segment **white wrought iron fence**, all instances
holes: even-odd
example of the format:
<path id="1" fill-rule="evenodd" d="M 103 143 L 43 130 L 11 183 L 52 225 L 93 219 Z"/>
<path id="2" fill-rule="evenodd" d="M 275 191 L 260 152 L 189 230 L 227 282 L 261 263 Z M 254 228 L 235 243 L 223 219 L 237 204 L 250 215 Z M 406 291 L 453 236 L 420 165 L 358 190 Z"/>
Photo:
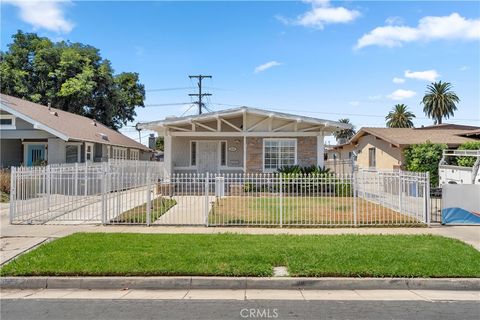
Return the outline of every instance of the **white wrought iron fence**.
<path id="1" fill-rule="evenodd" d="M 127 190 L 133 190 L 146 186 L 147 176 L 159 179 L 163 171 L 163 163 L 142 161 L 111 161 L 100 163 L 91 163 L 52 165 L 41 167 L 25 167 L 11 168 L 10 223 L 34 224 L 51 223 L 104 223 L 104 216 L 102 212 L 104 197 L 107 193 L 121 193 Z"/>
<path id="2" fill-rule="evenodd" d="M 38 168 L 21 168 L 12 170 L 11 223 L 91 223 L 118 224 L 175 225 L 238 226 L 339 226 L 416 225 L 429 224 L 429 181 L 428 174 L 399 171 L 357 171 L 352 174 L 283 175 L 277 174 L 176 174 L 169 177 L 162 177 L 163 169 L 159 163 L 120 163 L 107 163 L 89 167 L 81 165 Z"/>

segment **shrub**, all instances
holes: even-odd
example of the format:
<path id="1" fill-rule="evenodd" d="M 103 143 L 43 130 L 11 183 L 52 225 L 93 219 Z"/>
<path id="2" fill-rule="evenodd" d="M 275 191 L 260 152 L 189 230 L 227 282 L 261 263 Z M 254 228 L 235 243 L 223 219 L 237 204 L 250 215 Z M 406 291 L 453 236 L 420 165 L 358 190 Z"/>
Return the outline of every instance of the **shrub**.
<path id="1" fill-rule="evenodd" d="M 283 174 L 281 175 L 289 174 L 287 175 L 304 174 L 308 174 L 306 175 L 312 174 L 319 175 L 331 174 L 331 172 L 329 168 L 322 167 L 314 165 L 309 166 L 301 167 L 298 165 L 293 165 L 291 166 L 284 166 L 278 169 L 277 172 Z"/>
<path id="2" fill-rule="evenodd" d="M 0 170 L 0 202 L 7 201 L 10 193 L 10 171 L 8 170 Z"/>
<path id="3" fill-rule="evenodd" d="M 428 141 L 422 144 L 412 145 L 406 149 L 405 149 L 404 153 L 406 164 L 406 168 L 408 171 L 423 172 L 429 172 L 430 176 L 430 182 L 431 186 L 437 186 L 439 181 L 438 172 L 438 166 L 440 161 L 442 157 L 443 150 L 448 147 L 444 144 L 434 144 Z"/>
<path id="4" fill-rule="evenodd" d="M 476 157 L 468 156 L 457 157 L 457 165 L 467 167 L 472 167 L 474 164 L 477 158 Z M 467 142 L 459 146 L 458 150 L 480 150 L 480 141 L 477 141 L 473 142 Z"/>

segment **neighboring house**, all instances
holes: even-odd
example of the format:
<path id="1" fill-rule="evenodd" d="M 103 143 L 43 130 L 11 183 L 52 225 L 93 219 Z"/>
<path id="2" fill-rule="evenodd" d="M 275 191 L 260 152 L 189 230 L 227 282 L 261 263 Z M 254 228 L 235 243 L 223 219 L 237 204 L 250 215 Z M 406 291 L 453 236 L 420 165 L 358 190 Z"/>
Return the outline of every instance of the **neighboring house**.
<path id="1" fill-rule="evenodd" d="M 6 167 L 24 165 L 29 166 L 45 162 L 49 164 L 104 161 L 108 159 L 119 159 L 150 160 L 152 152 L 149 148 L 89 118 L 34 103 L 0 93 L 0 167 Z"/>
<path id="2" fill-rule="evenodd" d="M 205 172 L 240 173 L 245 172 L 249 173 L 272 172 L 283 166 L 297 164 L 301 166 L 319 165 L 324 166 L 324 136 L 329 135 L 336 130 L 350 128 L 350 125 L 327 120 L 275 112 L 252 108 L 242 107 L 222 111 L 192 116 L 180 117 L 170 117 L 163 120 L 137 124 L 137 128 L 157 131 L 159 135 L 164 137 L 164 165 L 166 174 L 177 173 L 201 173 Z"/>
<path id="3" fill-rule="evenodd" d="M 456 148 L 463 143 L 471 141 L 479 141 L 473 138 L 473 133 L 478 131 L 478 127 L 450 124 L 437 125 L 418 128 L 362 128 L 346 143 L 329 148 L 328 153 L 328 159 L 336 159 L 341 160 L 350 159 L 352 155 L 356 154 L 356 165 L 360 168 L 395 169 L 401 168 L 404 163 L 404 158 L 403 151 L 411 145 L 424 143 L 428 141 L 435 143 L 440 143 L 445 144 L 450 148 Z M 468 136 L 470 131 L 472 135 Z"/>

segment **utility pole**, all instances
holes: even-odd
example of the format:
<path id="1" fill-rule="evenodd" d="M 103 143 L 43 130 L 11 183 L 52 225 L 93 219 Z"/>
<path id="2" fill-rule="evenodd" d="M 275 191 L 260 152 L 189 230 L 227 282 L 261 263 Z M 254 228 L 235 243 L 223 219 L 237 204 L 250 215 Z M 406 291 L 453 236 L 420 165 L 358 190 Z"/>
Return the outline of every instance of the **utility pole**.
<path id="1" fill-rule="evenodd" d="M 211 94 L 209 93 L 202 93 L 202 80 L 206 78 L 212 78 L 212 76 L 208 75 L 189 75 L 189 79 L 196 78 L 198 79 L 198 89 L 199 89 L 198 93 L 194 94 L 189 94 L 189 96 L 194 96 L 198 97 L 198 101 L 196 102 L 198 105 L 198 110 L 199 114 L 202 114 L 202 106 L 203 108 L 202 97 L 205 96 L 211 96 Z"/>

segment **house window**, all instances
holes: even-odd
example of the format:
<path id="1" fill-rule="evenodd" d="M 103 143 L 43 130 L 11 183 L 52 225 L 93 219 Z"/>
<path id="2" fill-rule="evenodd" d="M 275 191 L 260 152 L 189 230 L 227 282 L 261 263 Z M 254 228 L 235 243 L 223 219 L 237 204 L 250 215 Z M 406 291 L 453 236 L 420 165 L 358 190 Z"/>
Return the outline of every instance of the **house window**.
<path id="1" fill-rule="evenodd" d="M 124 148 L 113 147 L 112 155 L 112 159 L 126 160 L 127 158 L 127 150 L 128 149 Z"/>
<path id="2" fill-rule="evenodd" d="M 195 141 L 193 141 L 191 142 L 190 155 L 190 162 L 191 166 L 196 166 L 196 147 L 197 145 Z"/>
<path id="3" fill-rule="evenodd" d="M 89 143 L 86 143 L 85 146 L 85 162 L 92 162 L 93 160 L 93 144 Z"/>
<path id="4" fill-rule="evenodd" d="M 0 129 L 14 129 L 16 128 L 15 121 L 15 117 L 10 115 L 0 115 Z"/>
<path id="5" fill-rule="evenodd" d="M 369 148 L 369 167 L 374 168 L 376 167 L 376 148 Z"/>
<path id="6" fill-rule="evenodd" d="M 284 166 L 290 166 L 296 164 L 296 139 L 264 139 L 264 171 L 274 171 Z"/>
<path id="7" fill-rule="evenodd" d="M 139 150 L 132 150 L 131 148 L 130 153 L 130 160 L 139 160 Z"/>
<path id="8" fill-rule="evenodd" d="M 226 141 L 221 141 L 220 146 L 220 165 L 222 166 L 226 166 L 227 164 L 227 145 Z"/>
<path id="9" fill-rule="evenodd" d="M 108 160 L 109 158 L 110 160 L 111 156 L 110 150 L 111 150 L 110 146 L 106 146 L 106 154 Z"/>
<path id="10" fill-rule="evenodd" d="M 76 163 L 81 161 L 80 158 L 80 145 L 78 144 L 67 144 L 66 147 L 66 163 Z"/>

